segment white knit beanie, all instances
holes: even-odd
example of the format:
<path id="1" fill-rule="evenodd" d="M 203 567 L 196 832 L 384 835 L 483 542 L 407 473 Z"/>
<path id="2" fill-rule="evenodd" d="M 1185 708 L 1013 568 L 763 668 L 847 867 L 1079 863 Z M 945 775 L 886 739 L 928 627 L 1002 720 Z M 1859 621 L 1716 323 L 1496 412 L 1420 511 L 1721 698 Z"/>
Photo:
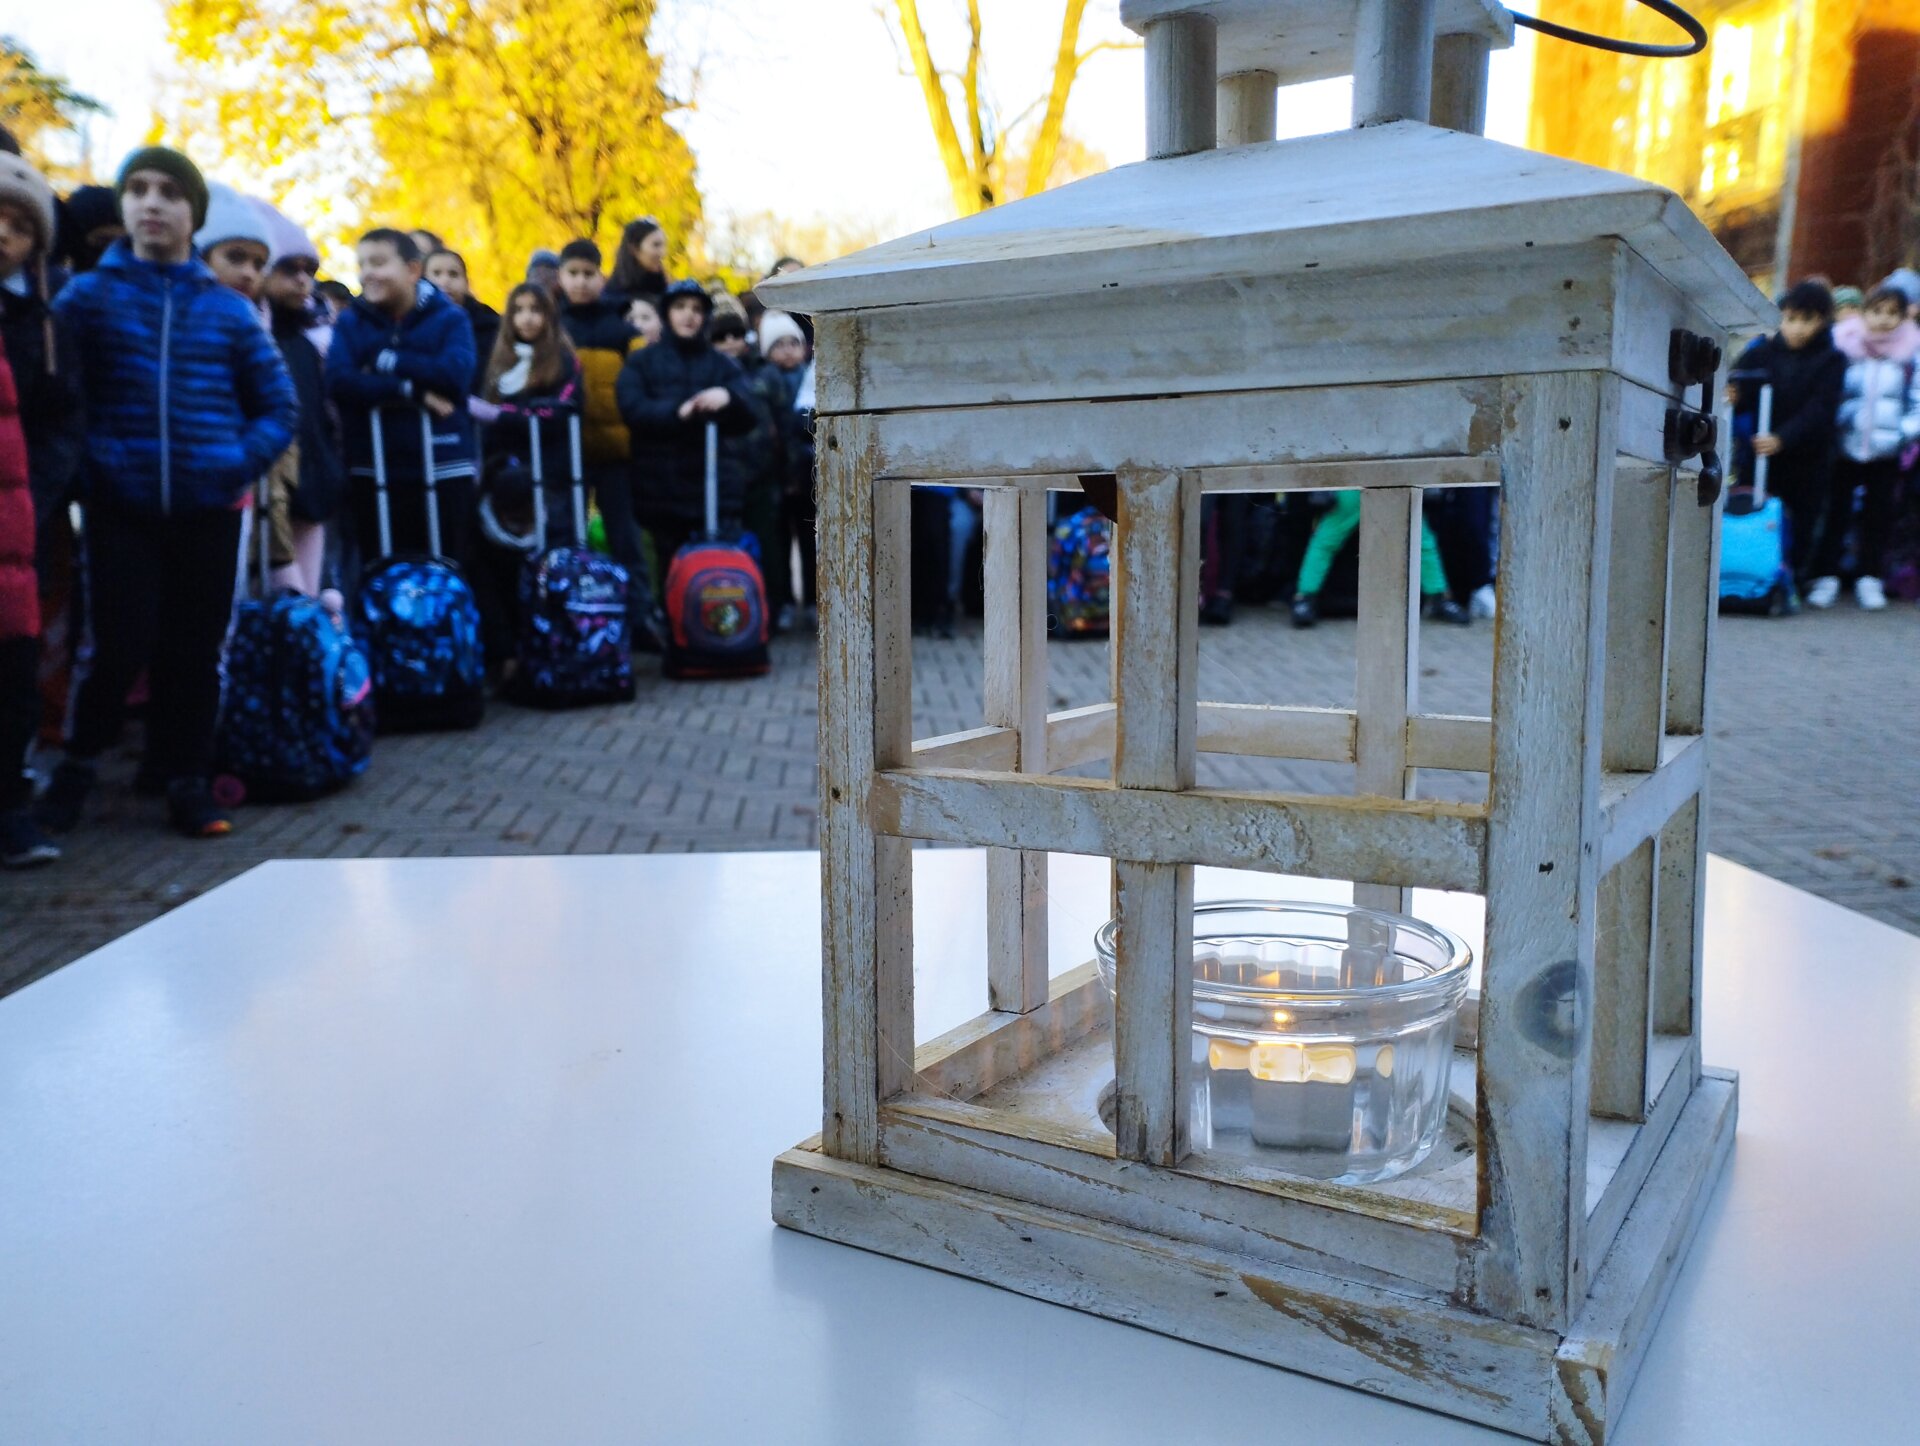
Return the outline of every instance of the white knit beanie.
<path id="1" fill-rule="evenodd" d="M 222 242 L 238 240 L 256 243 L 271 255 L 273 248 L 264 217 L 256 204 L 227 185 L 209 182 L 209 202 L 206 220 L 194 237 L 195 249 L 203 254 Z"/>
<path id="2" fill-rule="evenodd" d="M 805 343 L 805 335 L 798 323 L 790 314 L 780 311 L 767 311 L 761 318 L 758 330 L 759 343 L 762 357 L 769 356 L 775 344 L 782 339 L 790 339 Z"/>

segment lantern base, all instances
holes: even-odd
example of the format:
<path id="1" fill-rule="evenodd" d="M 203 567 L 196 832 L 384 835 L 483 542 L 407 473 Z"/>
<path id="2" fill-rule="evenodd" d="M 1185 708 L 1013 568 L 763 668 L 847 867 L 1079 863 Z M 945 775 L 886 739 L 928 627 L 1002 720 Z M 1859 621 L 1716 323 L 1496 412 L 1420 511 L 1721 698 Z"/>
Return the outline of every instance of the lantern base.
<path id="1" fill-rule="evenodd" d="M 1437 1298 L 1336 1279 L 894 1170 L 848 1164 L 806 1145 L 781 1155 L 773 1167 L 773 1216 L 781 1226 L 972 1278 L 1034 1297 L 1502 1429 L 1538 1441 L 1600 1446 L 1619 1416 L 1683 1257 L 1734 1140 L 1738 1078 L 1707 1070 L 1696 1084 L 1603 1262 L 1591 1275 L 1588 1298 L 1566 1335 L 1493 1319 Z"/>

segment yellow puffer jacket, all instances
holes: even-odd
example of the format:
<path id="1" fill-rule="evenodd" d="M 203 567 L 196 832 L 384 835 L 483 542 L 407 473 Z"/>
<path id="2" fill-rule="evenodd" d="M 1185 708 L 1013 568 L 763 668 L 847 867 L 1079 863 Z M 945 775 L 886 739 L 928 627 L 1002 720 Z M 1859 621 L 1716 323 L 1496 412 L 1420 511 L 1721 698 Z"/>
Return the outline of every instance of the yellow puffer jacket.
<path id="1" fill-rule="evenodd" d="M 584 402 L 582 432 L 583 461 L 589 466 L 625 462 L 629 455 L 628 431 L 620 413 L 614 390 L 627 352 L 639 340 L 626 325 L 620 310 L 610 303 L 598 300 L 584 305 L 563 305 L 561 323 L 574 344 L 583 372 Z"/>

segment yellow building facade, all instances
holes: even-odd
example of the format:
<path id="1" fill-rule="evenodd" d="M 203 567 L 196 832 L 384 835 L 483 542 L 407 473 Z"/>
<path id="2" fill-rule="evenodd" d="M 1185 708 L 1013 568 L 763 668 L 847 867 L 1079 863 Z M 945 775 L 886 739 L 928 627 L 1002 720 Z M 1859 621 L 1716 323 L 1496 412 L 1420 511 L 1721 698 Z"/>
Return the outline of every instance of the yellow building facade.
<path id="1" fill-rule="evenodd" d="M 1838 282 L 1865 283 L 1912 259 L 1920 234 L 1920 0 L 1702 0 L 1689 6 L 1710 33 L 1706 52 L 1685 60 L 1646 60 L 1547 42 L 1537 50 L 1529 139 L 1535 148 L 1655 180 L 1685 197 L 1756 280 L 1769 287 L 1815 272 Z M 1542 17 L 1589 30 L 1650 40 L 1672 38 L 1670 26 L 1631 0 L 1541 0 Z"/>

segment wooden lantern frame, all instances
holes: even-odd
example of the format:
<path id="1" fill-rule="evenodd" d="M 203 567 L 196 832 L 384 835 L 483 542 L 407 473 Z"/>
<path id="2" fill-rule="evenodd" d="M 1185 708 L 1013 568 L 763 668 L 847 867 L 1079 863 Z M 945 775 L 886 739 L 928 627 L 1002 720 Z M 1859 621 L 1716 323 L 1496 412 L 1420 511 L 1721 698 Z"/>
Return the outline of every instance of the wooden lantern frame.
<path id="1" fill-rule="evenodd" d="M 817 307 L 825 1062 L 823 1134 L 775 1162 L 773 1211 L 779 1223 L 1550 1441 L 1603 1440 L 1733 1137 L 1738 1082 L 1701 1066 L 1699 1022 L 1708 658 L 1716 603 L 1716 511 L 1695 501 L 1696 472 L 1668 461 L 1667 413 L 1688 401 L 1669 364 L 1676 331 L 1725 343 L 1728 319 L 1766 306 L 1671 197 L 1633 227 L 1586 216 L 1551 244 L 1521 243 L 1503 216 L 1420 271 L 1314 274 L 1319 262 L 1223 284 L 1170 270 L 1204 264 L 1170 243 L 1161 275 L 1116 255 L 1112 288 L 1023 300 L 1017 318 L 936 294 L 915 306 L 866 278 L 793 278 L 794 299 Z M 1461 1045 L 1475 1052 L 1475 1149 L 1464 1195 L 1316 1184 L 1190 1145 L 1185 1106 L 1193 1067 L 1188 979 L 1195 864 L 1355 881 L 1359 901 L 1398 908 L 1413 886 L 1485 894 L 1483 987 Z M 1354 710 L 1209 703 L 1197 689 L 1198 513 L 1204 493 L 1361 489 L 1359 676 Z M 909 488 L 919 482 L 986 488 L 986 727 L 922 741 L 912 738 L 907 587 Z M 1419 488 L 1502 486 L 1500 601 L 1490 717 L 1428 715 L 1417 708 Z M 1116 495 L 1112 702 L 1047 712 L 1045 492 L 1111 477 Z M 1091 965 L 1049 979 L 1044 915 L 1047 853 L 1110 857 L 1119 922 L 1113 1129 L 1012 1106 L 1046 1092 L 1046 1068 L 1102 1027 L 1105 1001 Z M 914 1048 L 911 849 L 915 840 L 988 847 L 986 1014 Z M 1197 788 L 1195 754 L 1207 751 L 1354 764 L 1352 797 Z M 1229 340 L 1095 364 L 1083 339 L 1117 322 L 1149 336 L 1175 310 L 1191 335 Z M 1502 311 L 1450 316 L 1443 338 L 1406 344 L 1407 310 L 1434 291 L 1518 298 Z M 1410 777 L 1421 766 L 1489 772 L 1482 806 L 1411 798 Z M 1315 141 L 1337 156 L 1444 134 L 1405 124 Z M 1325 337 L 1327 299 L 1355 281 L 1383 293 Z M 1272 318 L 1274 347 L 1235 347 L 1233 317 Z M 1104 757 L 1110 778 L 1061 777 L 1058 771 Z"/>

